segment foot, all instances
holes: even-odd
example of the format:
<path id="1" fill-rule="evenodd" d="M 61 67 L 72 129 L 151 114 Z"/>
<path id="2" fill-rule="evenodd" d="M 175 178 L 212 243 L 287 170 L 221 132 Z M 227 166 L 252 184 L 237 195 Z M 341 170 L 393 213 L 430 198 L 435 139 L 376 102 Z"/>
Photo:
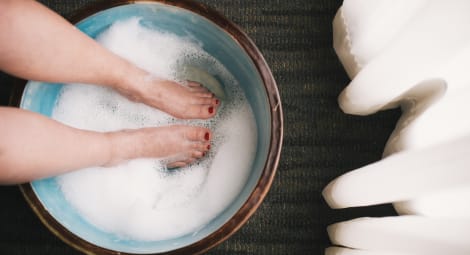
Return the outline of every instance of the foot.
<path id="1" fill-rule="evenodd" d="M 211 133 L 209 129 L 199 127 L 175 125 L 162 127 L 120 131 L 109 133 L 111 156 L 108 165 L 114 165 L 120 162 L 136 158 L 159 158 L 164 160 L 169 168 L 182 167 L 187 165 L 205 156 L 210 147 Z"/>
<path id="2" fill-rule="evenodd" d="M 220 102 L 214 95 L 199 83 L 188 81 L 186 86 L 177 83 L 173 81 L 165 80 L 152 77 L 148 74 L 144 74 L 140 73 L 136 78 L 130 79 L 122 85 L 115 87 L 119 92 L 131 100 L 141 102 L 161 110 L 177 118 L 184 119 L 206 119 L 214 117 Z"/>

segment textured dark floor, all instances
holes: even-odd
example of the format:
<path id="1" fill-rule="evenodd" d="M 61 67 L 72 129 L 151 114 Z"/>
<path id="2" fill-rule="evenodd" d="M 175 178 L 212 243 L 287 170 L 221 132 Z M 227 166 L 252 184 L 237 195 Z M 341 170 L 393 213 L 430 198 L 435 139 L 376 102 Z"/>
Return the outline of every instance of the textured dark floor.
<path id="1" fill-rule="evenodd" d="M 237 24 L 252 38 L 264 55 L 276 78 L 281 95 L 285 117 L 285 135 L 283 151 L 277 175 L 270 192 L 262 205 L 245 226 L 229 239 L 208 253 L 213 254 L 322 254 L 324 249 L 329 243 L 325 229 L 328 224 L 355 217 L 394 214 L 390 206 L 335 211 L 328 208 L 321 197 L 321 190 L 330 180 L 347 171 L 379 159 L 386 140 L 399 115 L 399 111 L 390 111 L 367 117 L 356 117 L 343 114 L 337 106 L 336 97 L 349 81 L 336 57 L 332 48 L 331 22 L 337 9 L 342 4 L 340 0 L 203 0 L 205 4 L 215 9 Z M 42 225 L 23 199 L 17 187 L 0 187 L 0 255 L 31 254 L 80 254 L 60 241 Z M 46 5 L 66 17 L 70 17 L 74 11 L 97 1 L 73 0 L 43 0 Z M 5 104 L 8 98 L 11 80 L 9 76 L 0 73 L 0 103 Z"/>

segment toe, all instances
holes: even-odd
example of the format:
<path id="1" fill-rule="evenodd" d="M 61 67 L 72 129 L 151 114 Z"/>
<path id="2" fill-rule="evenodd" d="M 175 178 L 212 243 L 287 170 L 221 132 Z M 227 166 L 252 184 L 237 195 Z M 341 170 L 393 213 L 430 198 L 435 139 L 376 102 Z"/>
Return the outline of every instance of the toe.
<path id="1" fill-rule="evenodd" d="M 211 146 L 210 142 L 193 142 L 192 149 L 196 151 L 205 152 L 210 150 Z"/>
<path id="2" fill-rule="evenodd" d="M 207 109 L 207 113 L 209 114 L 209 117 L 211 117 L 215 115 L 216 111 L 216 107 L 212 105 L 207 106 L 202 108 L 208 108 Z M 206 110 L 206 109 L 205 109 L 202 111 Z"/>
<path id="3" fill-rule="evenodd" d="M 196 93 L 202 93 L 211 95 L 212 94 L 209 90 L 204 87 L 200 86 L 202 87 L 190 87 L 191 92 Z"/>
<path id="4" fill-rule="evenodd" d="M 211 137 L 211 132 L 207 130 L 205 130 L 204 135 L 205 136 L 199 138 L 205 139 L 203 140 L 205 141 L 210 141 Z"/>
<path id="5" fill-rule="evenodd" d="M 187 166 L 195 162 L 199 159 L 205 156 L 206 153 L 205 152 L 195 151 L 193 152 L 192 152 L 190 156 L 184 159 L 180 159 L 179 161 L 173 162 L 167 164 L 167 168 L 170 169 L 178 168 Z"/>
<path id="6" fill-rule="evenodd" d="M 197 159 L 204 157 L 205 153 L 204 151 L 200 151 L 196 150 L 192 152 L 191 156 L 193 156 L 190 158 Z"/>
<path id="7" fill-rule="evenodd" d="M 195 89 L 196 89 L 200 88 L 205 89 L 200 83 L 188 80 L 187 82 L 188 86 L 189 87 Z"/>
<path id="8" fill-rule="evenodd" d="M 217 112 L 217 106 L 212 104 L 204 105 L 197 104 L 195 105 L 191 105 L 188 110 L 186 114 L 190 117 L 188 118 L 206 119 L 211 118 L 215 116 Z"/>
<path id="9" fill-rule="evenodd" d="M 214 98 L 215 96 L 214 94 L 209 91 L 205 92 L 197 92 L 197 96 L 201 98 L 210 99 Z"/>
<path id="10" fill-rule="evenodd" d="M 168 164 L 167 167 L 169 169 L 173 169 L 183 167 L 189 164 L 183 161 L 179 161 L 177 162 L 173 162 Z"/>
<path id="11" fill-rule="evenodd" d="M 211 131 L 209 130 L 210 129 L 204 128 L 193 127 L 187 131 L 186 134 L 186 138 L 191 141 L 199 141 L 203 143 L 210 141 L 211 135 Z"/>
<path id="12" fill-rule="evenodd" d="M 194 157 L 190 157 L 192 158 L 189 158 L 184 161 L 186 164 L 187 165 L 189 165 L 195 162 L 197 162 L 195 161 L 199 158 Z"/>
<path id="13" fill-rule="evenodd" d="M 192 90 L 190 91 L 196 92 L 200 92 L 211 93 L 205 86 L 199 83 L 192 81 L 187 81 L 188 87 Z"/>
<path id="14" fill-rule="evenodd" d="M 190 88 L 191 92 L 196 93 L 196 96 L 201 97 L 210 98 L 214 98 L 215 96 L 215 94 L 209 90 L 209 89 L 198 83 L 188 81 L 188 87 Z"/>

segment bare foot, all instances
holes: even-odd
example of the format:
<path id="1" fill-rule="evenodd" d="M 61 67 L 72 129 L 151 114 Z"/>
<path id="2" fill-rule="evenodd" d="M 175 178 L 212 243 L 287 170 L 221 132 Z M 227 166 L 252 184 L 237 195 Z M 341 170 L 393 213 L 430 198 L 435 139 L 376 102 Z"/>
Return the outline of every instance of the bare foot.
<path id="1" fill-rule="evenodd" d="M 212 118 L 216 114 L 220 101 L 209 91 L 201 85 L 194 82 L 188 81 L 188 86 L 184 86 L 173 81 L 165 80 L 152 77 L 148 74 L 141 73 L 130 78 L 121 85 L 116 87 L 119 92 L 133 101 L 141 102 L 161 110 L 177 118 L 186 119 L 205 119 Z"/>
<path id="2" fill-rule="evenodd" d="M 175 125 L 155 128 L 147 128 L 132 130 L 126 130 L 109 133 L 111 152 L 111 158 L 108 165 L 113 165 L 126 160 L 137 158 L 161 158 L 165 160 L 169 168 L 182 167 L 187 165 L 200 158 L 204 157 L 206 153 L 210 148 L 211 133 L 209 129 L 199 127 Z"/>

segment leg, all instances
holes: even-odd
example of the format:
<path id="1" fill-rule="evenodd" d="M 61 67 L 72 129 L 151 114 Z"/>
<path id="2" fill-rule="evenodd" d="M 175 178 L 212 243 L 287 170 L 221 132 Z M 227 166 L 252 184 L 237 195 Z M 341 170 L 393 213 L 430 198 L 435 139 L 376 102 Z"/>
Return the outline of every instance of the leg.
<path id="1" fill-rule="evenodd" d="M 101 166 L 115 164 L 125 160 L 144 157 L 161 158 L 169 158 L 169 166 L 183 166 L 190 163 L 198 158 L 203 157 L 206 151 L 210 149 L 211 132 L 205 128 L 184 126 L 175 126 L 156 128 L 151 128 L 104 133 L 86 131 L 72 128 L 38 114 L 14 108 L 0 107 L 0 183 L 20 183 L 51 176 L 77 169 L 93 166 Z"/>
<path id="2" fill-rule="evenodd" d="M 125 60 L 105 49 L 77 29 L 61 17 L 35 1 L 25 0 L 1 0 L 0 7 L 0 69 L 17 76 L 27 79 L 51 82 L 73 82 L 102 85 L 112 87 L 129 97 L 165 111 L 178 118 L 197 118 L 206 119 L 214 116 L 218 105 L 217 99 L 207 90 L 201 87 L 196 89 L 184 87 L 174 82 L 156 79 L 149 80 L 149 74 Z"/>

